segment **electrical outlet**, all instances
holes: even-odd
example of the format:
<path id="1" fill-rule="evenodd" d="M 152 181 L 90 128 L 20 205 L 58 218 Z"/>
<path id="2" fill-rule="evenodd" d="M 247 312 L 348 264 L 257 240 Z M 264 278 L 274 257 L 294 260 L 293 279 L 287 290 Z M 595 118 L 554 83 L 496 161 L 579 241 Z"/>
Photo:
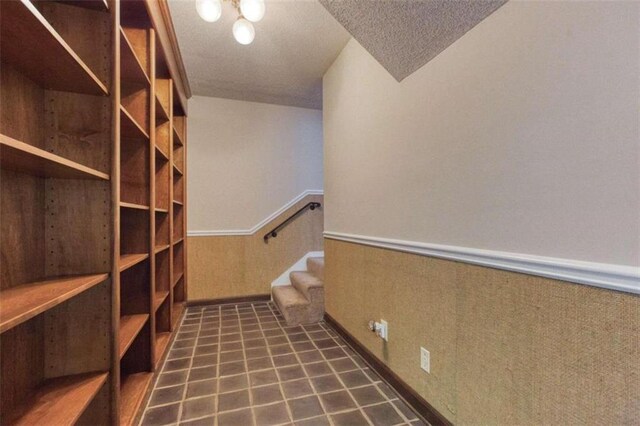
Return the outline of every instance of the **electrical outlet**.
<path id="1" fill-rule="evenodd" d="M 388 329 L 388 323 L 384 320 L 381 319 L 380 322 L 380 336 L 383 340 L 388 341 L 389 330 Z"/>
<path id="2" fill-rule="evenodd" d="M 430 354 L 428 350 L 422 347 L 420 349 L 420 355 L 421 369 L 422 369 L 428 373 L 430 373 Z"/>

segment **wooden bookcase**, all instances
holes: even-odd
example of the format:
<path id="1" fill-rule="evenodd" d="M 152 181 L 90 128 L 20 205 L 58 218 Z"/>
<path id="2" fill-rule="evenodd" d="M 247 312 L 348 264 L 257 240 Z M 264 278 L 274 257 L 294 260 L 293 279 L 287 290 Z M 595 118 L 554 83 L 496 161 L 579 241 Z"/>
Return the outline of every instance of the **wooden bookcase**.
<path id="1" fill-rule="evenodd" d="M 85 0 L 81 1 L 9 0 L 0 2 L 0 247 L 0 408 L 2 424 L 133 424 L 154 372 L 165 351 L 185 299 L 186 285 L 185 195 L 186 103 L 189 92 L 165 1 Z"/>

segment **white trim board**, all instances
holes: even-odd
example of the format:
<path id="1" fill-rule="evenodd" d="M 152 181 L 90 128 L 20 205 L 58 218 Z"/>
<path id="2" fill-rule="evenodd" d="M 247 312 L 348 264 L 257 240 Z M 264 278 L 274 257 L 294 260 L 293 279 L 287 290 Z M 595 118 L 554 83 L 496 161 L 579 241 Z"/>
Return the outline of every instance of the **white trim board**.
<path id="1" fill-rule="evenodd" d="M 627 266 L 530 255 L 425 243 L 358 235 L 327 231 L 323 233 L 325 238 L 415 254 L 457 261 L 550 278 L 635 294 L 640 294 L 640 267 Z"/>
<path id="2" fill-rule="evenodd" d="M 187 231 L 187 236 L 191 237 L 206 236 L 242 236 L 253 235 L 268 223 L 275 219 L 287 210 L 306 197 L 310 195 L 322 195 L 324 194 L 323 190 L 306 190 L 288 202 L 286 204 L 250 229 L 238 230 L 193 230 Z"/>
<path id="3" fill-rule="evenodd" d="M 324 251 L 316 251 L 307 253 L 286 271 L 277 278 L 271 283 L 271 287 L 289 285 L 291 284 L 290 279 L 290 273 L 296 271 L 307 271 L 306 261 L 310 257 L 324 257 Z"/>

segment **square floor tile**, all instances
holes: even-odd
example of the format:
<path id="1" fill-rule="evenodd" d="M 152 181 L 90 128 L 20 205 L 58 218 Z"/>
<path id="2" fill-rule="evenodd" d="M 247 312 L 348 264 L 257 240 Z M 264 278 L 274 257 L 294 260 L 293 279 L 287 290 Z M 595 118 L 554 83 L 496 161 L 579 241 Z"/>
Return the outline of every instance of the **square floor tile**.
<path id="1" fill-rule="evenodd" d="M 206 417 L 193 420 L 187 420 L 180 422 L 180 426 L 215 426 L 215 416 L 208 416 L 210 417 Z"/>
<path id="2" fill-rule="evenodd" d="M 334 392 L 322 394 L 319 396 L 327 413 L 333 413 L 347 410 L 353 408 L 357 408 L 355 403 L 346 390 L 342 390 Z"/>
<path id="3" fill-rule="evenodd" d="M 182 359 L 170 360 L 166 361 L 162 370 L 166 372 L 170 371 L 181 370 L 189 368 L 191 363 L 191 358 L 180 358 Z"/>
<path id="4" fill-rule="evenodd" d="M 347 355 L 345 351 L 338 347 L 334 347 L 336 348 L 326 349 L 322 349 L 321 351 L 325 358 L 329 360 L 347 357 Z"/>
<path id="5" fill-rule="evenodd" d="M 314 391 L 310 384 L 309 379 L 300 379 L 298 380 L 289 381 L 281 384 L 284 394 L 285 398 L 291 399 L 300 397 L 312 394 Z"/>
<path id="6" fill-rule="evenodd" d="M 188 377 L 189 382 L 193 381 L 211 379 L 217 377 L 217 368 L 214 366 L 206 366 L 208 367 L 192 368 L 189 373 L 189 379 Z"/>
<path id="7" fill-rule="evenodd" d="M 151 408 L 146 410 L 141 424 L 147 426 L 145 425 L 153 426 L 166 425 L 174 423 L 178 420 L 180 406 L 179 402 L 175 404 L 162 406 L 161 407 Z"/>
<path id="8" fill-rule="evenodd" d="M 394 407 L 391 403 L 384 403 L 382 404 L 376 405 L 363 408 L 364 411 L 374 424 L 374 425 L 379 426 L 392 425 L 397 424 L 403 421 L 403 420 Z"/>
<path id="9" fill-rule="evenodd" d="M 347 388 L 351 388 L 366 385 L 371 383 L 370 379 L 360 370 L 348 372 L 338 374 Z"/>
<path id="10" fill-rule="evenodd" d="M 272 384 L 274 385 L 269 385 L 251 389 L 252 399 L 253 405 L 262 405 L 271 403 L 283 400 L 282 393 L 278 384 Z"/>
<path id="11" fill-rule="evenodd" d="M 368 422 L 365 418 L 358 410 L 353 411 L 331 415 L 331 418 L 335 426 L 353 426 L 368 425 Z"/>
<path id="12" fill-rule="evenodd" d="M 259 348 L 245 349 L 245 354 L 247 359 L 258 358 L 267 357 L 270 355 L 265 347 L 261 347 Z"/>
<path id="13" fill-rule="evenodd" d="M 256 386 L 260 386 L 277 382 L 278 378 L 274 369 L 270 369 L 272 370 L 268 370 L 253 372 L 249 374 L 249 380 L 252 387 Z"/>
<path id="14" fill-rule="evenodd" d="M 244 356 L 244 352 L 241 350 L 236 350 L 238 351 L 225 352 L 221 353 L 219 357 L 220 363 L 234 362 L 238 362 L 243 360 Z"/>
<path id="15" fill-rule="evenodd" d="M 376 387 L 372 385 L 373 386 L 366 386 L 361 388 L 351 389 L 351 393 L 355 399 L 357 403 L 361 406 L 370 405 L 382 402 L 386 400 L 384 396 L 380 393 Z"/>
<path id="16" fill-rule="evenodd" d="M 313 418 L 298 421 L 294 424 L 297 426 L 330 426 L 330 422 L 326 416 L 321 416 Z M 352 425 L 355 426 L 357 425 Z"/>
<path id="17" fill-rule="evenodd" d="M 418 418 L 416 414 L 403 402 L 399 400 L 395 400 L 394 402 L 393 400 L 393 405 L 409 420 L 417 420 Z"/>
<path id="18" fill-rule="evenodd" d="M 283 424 L 291 421 L 285 403 L 281 402 L 276 404 L 261 407 L 257 407 L 254 409 L 256 421 L 256 424 L 260 426 L 267 426 Z"/>
<path id="19" fill-rule="evenodd" d="M 187 420 L 206 416 L 211 415 L 215 413 L 215 397 L 212 395 L 209 396 L 201 397 L 200 398 L 187 400 L 183 402 L 181 420 Z"/>
<path id="20" fill-rule="evenodd" d="M 332 374 L 333 372 L 329 365 L 325 360 L 320 362 L 305 364 L 303 366 L 308 376 L 311 377 L 319 376 L 323 375 Z"/>
<path id="21" fill-rule="evenodd" d="M 291 410 L 294 421 L 297 420 L 313 417 L 320 415 L 324 413 L 317 396 L 314 395 L 296 399 L 287 400 L 287 404 L 288 404 Z"/>
<path id="22" fill-rule="evenodd" d="M 302 378 L 306 376 L 301 366 L 297 365 L 293 366 L 277 368 L 278 375 L 281 382 Z"/>
<path id="23" fill-rule="evenodd" d="M 192 368 L 202 367 L 207 366 L 214 366 L 217 364 L 218 360 L 218 355 L 216 354 L 212 354 L 208 355 L 205 355 L 194 357 L 193 360 Z"/>
<path id="24" fill-rule="evenodd" d="M 189 382 L 187 386 L 187 392 L 186 397 L 191 398 L 212 395 L 217 392 L 217 379 L 210 379 L 208 380 L 199 381 L 193 382 Z"/>
<path id="25" fill-rule="evenodd" d="M 297 353 L 298 358 L 304 363 L 312 363 L 320 361 L 324 361 L 324 359 L 319 351 L 315 350 L 311 350 L 313 351 L 301 352 Z"/>
<path id="26" fill-rule="evenodd" d="M 342 359 L 331 360 L 330 363 L 334 370 L 338 372 L 342 372 L 354 370 L 360 368 L 349 358 L 340 358 Z"/>
<path id="27" fill-rule="evenodd" d="M 248 388 L 248 379 L 246 374 L 241 374 L 239 375 L 222 377 L 219 379 L 218 388 L 220 393 L 229 392 Z"/>
<path id="28" fill-rule="evenodd" d="M 241 408 L 248 407 L 250 404 L 249 390 L 242 390 L 238 391 L 229 393 L 222 393 L 218 395 L 218 412 L 221 412 L 235 410 Z"/>
<path id="29" fill-rule="evenodd" d="M 218 426 L 249 426 L 253 424 L 253 418 L 250 408 L 242 410 L 226 413 L 219 414 L 217 418 Z"/>
<path id="30" fill-rule="evenodd" d="M 268 369 L 273 368 L 273 364 L 270 357 L 265 357 L 263 358 L 259 358 L 251 359 L 247 360 L 247 367 L 249 371 L 254 371 Z"/>
<path id="31" fill-rule="evenodd" d="M 269 346 L 269 350 L 273 356 L 288 354 L 293 352 L 293 348 L 289 345 L 287 344 L 285 345 Z"/>
<path id="32" fill-rule="evenodd" d="M 299 364 L 297 359 L 295 355 L 291 354 L 276 356 L 272 357 L 273 363 L 276 367 L 281 367 Z"/>
<path id="33" fill-rule="evenodd" d="M 220 364 L 219 369 L 221 378 L 223 376 L 235 375 L 240 374 L 245 372 L 245 362 L 230 362 L 228 363 Z"/>
<path id="34" fill-rule="evenodd" d="M 184 391 L 184 385 L 179 385 L 170 387 L 157 389 L 152 394 L 149 402 L 149 406 L 162 405 L 182 400 Z"/>
<path id="35" fill-rule="evenodd" d="M 313 386 L 318 393 L 324 393 L 336 390 L 343 389 L 343 386 L 335 375 L 328 375 L 324 376 L 314 377 L 310 379 Z"/>
<path id="36" fill-rule="evenodd" d="M 159 387 L 164 387 L 177 385 L 186 382 L 187 378 L 188 370 L 181 370 L 183 371 L 169 372 L 160 374 L 156 386 Z"/>

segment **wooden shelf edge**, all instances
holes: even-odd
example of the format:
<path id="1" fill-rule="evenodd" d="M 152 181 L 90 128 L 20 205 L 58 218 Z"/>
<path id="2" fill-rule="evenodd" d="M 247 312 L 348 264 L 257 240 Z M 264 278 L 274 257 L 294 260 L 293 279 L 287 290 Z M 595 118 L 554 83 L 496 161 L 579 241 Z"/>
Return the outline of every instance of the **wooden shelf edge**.
<path id="1" fill-rule="evenodd" d="M 133 209 L 138 210 L 148 211 L 150 209 L 149 206 L 131 203 L 125 202 L 120 202 L 119 204 L 121 208 Z"/>
<path id="2" fill-rule="evenodd" d="M 135 419 L 137 413 L 146 395 L 148 387 L 151 383 L 154 374 L 150 372 L 142 372 L 140 373 L 130 374 L 122 377 L 120 389 L 121 399 L 120 425 L 131 425 Z"/>
<path id="3" fill-rule="evenodd" d="M 181 278 L 183 277 L 184 273 L 182 272 L 176 272 L 178 273 L 174 273 L 172 287 L 175 287 Z"/>
<path id="4" fill-rule="evenodd" d="M 173 131 L 174 135 L 174 139 L 176 140 L 179 145 L 184 146 L 183 140 L 181 135 L 178 132 L 175 127 L 176 126 L 172 126 Z"/>
<path id="5" fill-rule="evenodd" d="M 184 237 L 180 237 L 182 238 L 179 238 L 175 240 L 174 240 L 172 244 L 175 245 L 176 245 L 183 242 L 184 241 Z"/>
<path id="6" fill-rule="evenodd" d="M 170 248 L 171 247 L 169 244 L 165 244 L 167 245 L 156 246 L 154 252 L 155 250 L 155 254 L 161 253 L 162 252 Z"/>
<path id="7" fill-rule="evenodd" d="M 181 317 L 184 310 L 184 302 L 174 302 L 173 304 L 172 321 L 172 330 L 175 330 Z"/>
<path id="8" fill-rule="evenodd" d="M 173 203 L 177 205 L 183 206 L 185 204 L 182 202 L 177 200 L 173 200 Z"/>
<path id="9" fill-rule="evenodd" d="M 0 133 L 0 162 L 2 168 L 37 176 L 49 178 L 110 180 L 110 175 L 99 171 L 43 150 Z"/>
<path id="10" fill-rule="evenodd" d="M 25 67 L 24 72 L 32 79 L 40 83 L 50 89 L 104 96 L 109 96 L 107 87 L 69 45 L 34 5 L 31 0 L 23 0 L 11 2 L 3 2 L 2 25 L 7 25 L 10 37 L 23 38 L 32 45 L 28 50 L 23 47 L 9 47 L 21 41 L 9 39 L 4 40 L 3 47 L 12 58 L 7 58 L 10 63 L 16 62 Z M 56 63 L 46 67 L 43 62 L 24 58 L 40 54 L 46 58 L 57 57 Z M 7 23 L 14 23 L 20 26 L 20 30 L 16 31 Z"/>
<path id="11" fill-rule="evenodd" d="M 134 135 L 128 135 L 124 134 L 120 136 L 123 138 L 138 138 L 149 139 L 149 133 L 145 131 L 143 127 L 138 123 L 123 105 L 120 105 L 121 117 L 121 128 L 126 131 L 122 132 L 127 134 L 126 130 L 137 133 Z"/>
<path id="12" fill-rule="evenodd" d="M 54 278 L 13 287 L 0 291 L 0 334 L 64 302 L 96 285 L 108 279 L 109 274 L 103 273 L 101 274 L 70 276 Z"/>
<path id="13" fill-rule="evenodd" d="M 156 291 L 156 293 L 154 297 L 154 314 L 164 302 L 170 294 L 169 291 Z"/>
<path id="14" fill-rule="evenodd" d="M 4 415 L 3 423 L 8 420 L 11 425 L 60 424 L 75 424 L 85 410 L 105 383 L 109 373 L 87 373 L 61 377 L 47 380 L 42 387 L 38 388 L 32 398 L 24 404 L 17 408 L 15 412 L 9 415 Z"/>
<path id="15" fill-rule="evenodd" d="M 158 97 L 156 92 L 155 100 L 156 104 L 156 119 L 160 119 L 162 123 L 167 122 L 171 119 L 170 118 L 168 111 L 164 106 Z M 158 124 L 157 121 L 156 124 Z"/>
<path id="16" fill-rule="evenodd" d="M 157 145 L 155 146 L 156 150 L 156 153 L 165 161 L 169 161 L 169 156 Z"/>
<path id="17" fill-rule="evenodd" d="M 119 334 L 119 354 L 121 360 L 148 320 L 150 314 L 135 314 L 133 315 L 125 315 L 120 317 Z"/>
<path id="18" fill-rule="evenodd" d="M 120 256 L 119 261 L 119 271 L 121 272 L 126 270 L 145 260 L 149 257 L 149 253 L 144 253 L 140 254 L 124 254 Z"/>
<path id="19" fill-rule="evenodd" d="M 171 339 L 171 332 L 156 332 L 155 356 L 156 364 L 156 369 L 159 369 L 161 363 L 164 357 L 165 352 L 169 346 L 169 343 Z"/>
<path id="20" fill-rule="evenodd" d="M 181 169 L 175 164 L 173 164 L 173 167 L 176 172 L 178 172 L 179 175 L 183 176 L 183 173 Z"/>
<path id="21" fill-rule="evenodd" d="M 108 4 L 106 0 L 55 0 L 58 2 L 85 8 L 91 10 L 101 11 L 104 12 L 108 12 L 109 8 Z"/>
<path id="22" fill-rule="evenodd" d="M 142 79 L 138 78 L 133 81 L 141 81 L 151 85 L 151 81 L 138 56 L 131 42 L 128 37 L 124 28 L 120 26 L 120 32 L 121 40 L 124 40 L 124 43 L 127 48 L 126 50 L 134 59 L 137 65 L 137 69 L 139 72 Z M 122 79 L 127 80 L 126 76 L 123 76 Z M 121 46 L 121 52 L 125 50 Z M 122 52 L 120 56 L 124 56 Z"/>
<path id="23" fill-rule="evenodd" d="M 169 213 L 169 209 L 160 208 L 156 207 L 155 210 L 156 213 L 168 214 Z"/>

